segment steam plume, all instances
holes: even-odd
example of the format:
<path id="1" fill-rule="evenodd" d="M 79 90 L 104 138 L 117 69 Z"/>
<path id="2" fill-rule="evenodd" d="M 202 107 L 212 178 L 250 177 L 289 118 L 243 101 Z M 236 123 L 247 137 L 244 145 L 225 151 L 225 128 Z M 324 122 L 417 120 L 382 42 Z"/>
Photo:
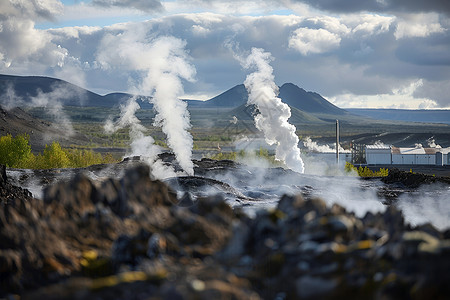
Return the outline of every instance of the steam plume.
<path id="1" fill-rule="evenodd" d="M 173 151 L 182 169 L 189 175 L 193 175 L 192 151 L 193 143 L 192 135 L 187 131 L 190 127 L 190 118 L 186 103 L 179 99 L 183 92 L 182 79 L 193 81 L 196 72 L 194 67 L 189 62 L 189 58 L 185 49 L 186 43 L 176 37 L 166 36 L 149 39 L 145 31 L 127 31 L 119 35 L 107 35 L 103 40 L 101 49 L 108 49 L 108 51 L 102 50 L 96 55 L 100 64 L 103 68 L 120 67 L 133 72 L 140 71 L 141 77 L 138 84 L 134 85 L 133 91 L 136 95 L 144 93 L 153 96 L 150 100 L 154 105 L 156 112 L 155 125 L 160 126 L 167 137 L 167 144 Z"/>
<path id="2" fill-rule="evenodd" d="M 138 155 L 151 155 L 153 151 L 148 151 L 150 147 L 154 142 L 153 138 L 149 136 L 145 137 L 146 128 L 142 125 L 140 121 L 135 115 L 136 111 L 141 108 L 140 107 L 136 100 L 136 97 L 132 97 L 127 101 L 126 105 L 120 105 L 120 117 L 115 124 L 110 119 L 105 123 L 104 128 L 107 133 L 112 133 L 120 129 L 128 127 L 130 128 L 130 137 L 132 141 L 131 148 L 132 146 L 132 153 L 130 153 L 131 156 Z M 145 139 L 149 143 L 146 145 L 141 141 L 145 138 Z"/>
<path id="3" fill-rule="evenodd" d="M 336 152 L 336 143 L 333 144 L 333 146 L 327 145 L 320 145 L 315 141 L 313 141 L 310 137 L 306 137 L 303 141 L 303 145 L 310 151 L 324 153 Z M 339 144 L 339 152 L 342 153 L 350 153 L 350 150 L 347 150 L 343 149 Z"/>
<path id="4" fill-rule="evenodd" d="M 246 58 L 241 60 L 242 66 L 247 69 L 257 69 L 254 72 L 248 75 L 244 83 L 247 90 L 249 92 L 248 105 L 255 104 L 259 112 L 254 118 L 256 127 L 264 133 L 266 141 L 269 145 L 276 145 L 275 157 L 285 163 L 288 168 L 300 173 L 304 173 L 304 165 L 300 155 L 300 150 L 298 147 L 299 139 L 295 132 L 297 128 L 288 122 L 291 115 L 290 109 L 288 105 L 282 102 L 278 96 L 278 88 L 274 81 L 273 70 L 269 63 L 273 59 L 270 53 L 258 48 L 252 48 L 251 54 Z"/>
<path id="5" fill-rule="evenodd" d="M 427 141 L 429 147 L 432 148 L 443 148 L 440 145 L 436 144 L 434 137 L 430 137 Z"/>
<path id="6" fill-rule="evenodd" d="M 192 80 L 196 72 L 194 67 L 188 63 L 186 52 L 184 48 L 186 43 L 174 37 L 160 37 L 152 45 L 152 49 L 155 55 L 149 63 L 150 67 L 142 84 L 142 89 L 154 91 L 151 100 L 157 112 L 155 119 L 155 125 L 160 126 L 167 137 L 167 144 L 172 149 L 175 154 L 177 159 L 184 171 L 190 175 L 194 174 L 192 159 L 193 138 L 187 130 L 191 128 L 190 121 L 190 116 L 186 103 L 179 99 L 183 92 L 183 87 L 181 79 Z"/>
<path id="7" fill-rule="evenodd" d="M 64 101 L 73 98 L 77 99 L 81 103 L 85 97 L 84 93 L 71 87 L 68 85 L 62 83 L 60 84 L 53 84 L 50 91 L 46 93 L 39 89 L 36 92 L 36 96 L 27 96 L 26 99 L 16 95 L 13 84 L 7 84 L 6 92 L 0 97 L 0 103 L 5 106 L 6 109 L 11 109 L 15 107 L 26 107 L 33 108 L 40 107 L 44 108 L 46 114 L 52 117 L 53 122 L 57 124 L 58 128 L 63 130 L 67 136 L 71 136 L 75 133 L 69 116 L 63 111 Z"/>
<path id="8" fill-rule="evenodd" d="M 108 133 L 112 133 L 120 129 L 128 127 L 130 128 L 131 149 L 131 153 L 127 154 L 129 156 L 141 156 L 149 162 L 152 166 L 152 173 L 156 178 L 161 179 L 168 177 L 172 177 L 176 175 L 172 167 L 165 166 L 158 158 L 158 155 L 161 151 L 160 147 L 154 144 L 154 139 L 150 136 L 145 134 L 147 130 L 141 123 L 139 119 L 135 115 L 136 111 L 140 109 L 139 105 L 136 97 L 131 97 L 125 105 L 121 105 L 120 110 L 120 118 L 115 123 L 111 120 L 107 120 L 104 126 L 105 131 Z"/>

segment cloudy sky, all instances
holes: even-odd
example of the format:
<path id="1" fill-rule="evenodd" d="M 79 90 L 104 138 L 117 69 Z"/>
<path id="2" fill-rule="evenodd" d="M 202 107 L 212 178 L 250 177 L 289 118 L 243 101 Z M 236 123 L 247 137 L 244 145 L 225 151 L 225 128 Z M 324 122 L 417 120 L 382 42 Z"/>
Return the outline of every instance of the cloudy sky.
<path id="1" fill-rule="evenodd" d="M 273 55 L 272 63 L 277 85 L 291 82 L 309 91 L 317 92 L 340 107 L 435 108 L 450 108 L 450 0 L 266 0 L 253 1 L 221 0 L 63 0 L 0 0 L 0 73 L 19 75 L 44 75 L 60 78 L 101 94 L 117 91 L 138 91 L 150 68 L 154 41 L 163 36 L 176 37 L 186 52 L 183 56 L 196 71 L 193 80 L 184 81 L 185 98 L 206 99 L 244 82 L 247 72 L 233 56 L 230 47 L 245 54 L 255 47 L 262 48 Z"/>

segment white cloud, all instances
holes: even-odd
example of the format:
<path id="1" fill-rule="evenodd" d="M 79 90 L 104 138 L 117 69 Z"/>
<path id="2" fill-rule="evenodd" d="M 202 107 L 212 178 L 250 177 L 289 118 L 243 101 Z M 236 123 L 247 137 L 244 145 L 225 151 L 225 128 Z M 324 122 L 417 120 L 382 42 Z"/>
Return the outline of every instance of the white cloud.
<path id="1" fill-rule="evenodd" d="M 81 34 L 82 35 L 89 35 L 99 31 L 103 29 L 102 28 L 97 26 L 93 27 L 94 26 L 77 26 L 73 27 L 68 27 L 52 29 L 47 30 L 47 32 L 51 33 L 54 39 L 58 37 L 56 36 L 62 36 L 60 37 L 64 39 L 71 38 L 80 39 Z"/>
<path id="2" fill-rule="evenodd" d="M 450 109 L 449 94 L 450 96 L 450 80 L 448 79 L 445 80 L 440 79 L 436 80 L 422 80 L 422 85 L 417 87 L 417 89 L 413 92 L 414 97 L 421 98 L 431 98 L 439 104 L 439 107 L 446 107 Z"/>
<path id="3" fill-rule="evenodd" d="M 344 35 L 350 33 L 350 29 L 347 25 L 343 23 L 343 19 L 339 18 L 322 15 L 317 16 L 313 17 L 308 17 L 304 19 L 303 23 L 309 24 L 311 23 L 320 28 L 325 29 L 330 32 L 341 35 Z M 304 26 L 307 27 L 309 26 Z"/>
<path id="4" fill-rule="evenodd" d="M 338 48 L 340 43 L 341 39 L 338 35 L 321 28 L 319 29 L 300 28 L 295 30 L 289 40 L 289 47 L 294 49 L 298 51 L 304 55 L 327 52 L 332 50 Z"/>
<path id="5" fill-rule="evenodd" d="M 0 6 L 0 57 L 1 61 L 0 70 L 20 69 L 25 67 L 35 71 L 39 70 L 42 71 L 49 67 L 59 67 L 63 66 L 68 51 L 58 45 L 52 43 L 51 36 L 48 32 L 41 30 L 35 28 L 35 21 L 45 19 L 52 20 L 58 14 L 62 12 L 63 7 L 60 1 L 54 0 L 32 0 L 28 1 L 1 1 Z"/>
<path id="6" fill-rule="evenodd" d="M 439 21 L 439 15 L 435 13 L 430 13 L 426 14 L 420 14 L 406 15 L 402 18 L 398 19 L 396 32 L 395 33 L 395 37 L 398 39 L 413 37 L 426 37 L 432 34 L 438 33 L 442 33 L 446 31 L 446 29 L 442 27 Z"/>
<path id="7" fill-rule="evenodd" d="M 63 9 L 62 3 L 58 0 L 29 0 L 25 1 L 9 0 L 4 0 L 0 2 L 0 19 L 10 18 L 14 17 L 18 17 L 24 19 L 30 19 L 35 20 L 42 19 L 53 20 L 55 16 L 62 13 Z"/>
<path id="8" fill-rule="evenodd" d="M 247 15 L 254 15 L 252 16 L 268 14 L 273 11 L 286 7 L 282 1 L 259 1 L 255 0 L 251 1 L 229 0 L 203 1 L 205 0 L 180 0 L 176 1 L 165 1 L 161 3 L 168 14 L 185 13 L 211 12 L 220 14 Z"/>
<path id="9" fill-rule="evenodd" d="M 352 27 L 352 32 L 355 33 L 362 32 L 368 34 L 379 34 L 384 33 L 388 31 L 391 24 L 395 21 L 395 17 L 391 16 L 384 16 L 373 14 L 361 14 L 359 15 L 351 15 L 346 17 L 345 20 L 348 25 Z"/>
<path id="10" fill-rule="evenodd" d="M 414 95 L 415 91 L 423 85 L 423 79 L 417 79 L 410 82 L 403 86 L 392 89 L 391 93 L 372 95 L 357 95 L 349 93 L 339 95 L 328 98 L 331 102 L 340 107 L 349 108 L 380 108 L 403 109 L 430 109 L 438 107 L 437 102 L 429 98 L 415 97 Z"/>
<path id="11" fill-rule="evenodd" d="M 92 5 L 98 6 L 106 8 L 114 7 L 127 8 L 132 8 L 146 12 L 151 12 L 160 11 L 164 8 L 159 0 L 92 0 Z"/>
<path id="12" fill-rule="evenodd" d="M 330 96 L 347 94 L 354 95 L 389 95 L 396 86 L 410 80 L 412 75 L 425 81 L 439 75 L 440 81 L 450 79 L 450 67 L 434 63 L 428 67 L 428 74 L 423 72 L 423 63 L 415 65 L 406 60 L 406 54 L 410 55 L 410 47 L 400 47 L 405 39 L 396 40 L 394 35 L 396 18 L 369 14 L 334 17 L 325 16 L 303 17 L 291 15 L 285 16 L 232 16 L 208 13 L 198 14 L 183 14 L 154 19 L 142 22 L 116 24 L 102 28 L 78 27 L 48 30 L 54 42 L 69 50 L 69 56 L 78 57 L 80 68 L 85 72 L 86 82 L 90 82 L 90 88 L 105 93 L 109 91 L 124 91 L 128 89 L 129 78 L 120 71 L 126 68 L 128 73 L 139 72 L 142 61 L 124 61 L 114 43 L 105 43 L 110 35 L 112 40 L 119 35 L 123 39 L 131 37 L 124 32 L 134 32 L 142 42 L 147 37 L 149 42 L 154 35 L 173 35 L 185 40 L 197 72 L 198 81 L 194 84 L 188 82 L 185 87 L 186 93 L 190 95 L 215 95 L 244 81 L 246 75 L 223 44 L 228 39 L 239 43 L 241 49 L 248 50 L 255 46 L 263 48 L 272 53 L 275 59 L 273 65 L 278 84 L 292 82 L 306 89 Z M 100 52 L 114 54 L 107 64 L 94 54 Z M 416 45 L 417 50 L 421 44 L 431 48 L 426 39 Z M 438 105 L 448 106 L 449 100 L 441 100 Z M 421 52 L 421 57 L 427 57 L 428 47 Z M 420 96 L 435 101 L 434 97 Z M 139 45 L 134 51 L 140 51 Z M 417 59 L 412 55 L 411 61 Z"/>
<path id="13" fill-rule="evenodd" d="M 200 25 L 193 25 L 192 28 L 193 33 L 196 35 L 206 35 L 211 32 L 208 28 L 206 28 Z"/>
<path id="14" fill-rule="evenodd" d="M 450 106 L 448 87 L 450 79 L 450 56 L 446 50 L 450 48 L 450 19 L 442 13 L 419 13 L 419 2 L 415 2 L 414 14 L 407 14 L 408 10 L 402 9 L 400 15 L 395 9 L 383 10 L 373 1 L 380 10 L 370 10 L 367 3 L 354 2 L 353 6 L 337 7 L 323 1 L 319 2 L 330 9 L 346 13 L 327 14 L 315 9 L 301 1 L 186 1 L 182 0 L 161 2 L 165 10 L 148 19 L 148 12 L 137 7 L 141 1 L 133 2 L 128 7 L 120 6 L 124 1 L 106 1 L 108 8 L 91 5 L 86 1 L 77 1 L 63 8 L 60 1 L 54 0 L 15 1 L 23 5 L 15 6 L 0 0 L 0 72 L 12 74 L 33 74 L 57 76 L 81 85 L 85 82 L 88 88 L 101 93 L 127 90 L 129 81 L 136 81 L 141 70 L 138 62 L 131 62 L 128 67 L 121 63 L 121 57 L 113 42 L 106 43 L 108 36 L 117 37 L 129 31 L 139 34 L 143 45 L 157 35 L 172 35 L 186 41 L 186 46 L 197 70 L 198 82 L 186 83 L 185 90 L 188 95 L 214 95 L 244 81 L 245 73 L 223 45 L 226 40 L 233 40 L 244 50 L 250 50 L 253 46 L 263 48 L 272 53 L 275 59 L 273 63 L 277 84 L 292 82 L 306 89 L 330 96 L 343 95 L 370 97 L 374 95 L 392 95 L 395 87 L 406 85 L 413 78 L 420 78 L 424 81 L 411 96 L 411 100 L 424 99 L 435 101 L 441 107 Z M 36 21 L 57 19 L 53 26 L 60 27 L 66 24 L 93 24 L 97 26 L 78 26 L 44 30 L 36 28 Z M 111 51 L 118 62 L 102 60 L 98 53 Z M 265 15 L 272 12 L 278 15 Z"/>

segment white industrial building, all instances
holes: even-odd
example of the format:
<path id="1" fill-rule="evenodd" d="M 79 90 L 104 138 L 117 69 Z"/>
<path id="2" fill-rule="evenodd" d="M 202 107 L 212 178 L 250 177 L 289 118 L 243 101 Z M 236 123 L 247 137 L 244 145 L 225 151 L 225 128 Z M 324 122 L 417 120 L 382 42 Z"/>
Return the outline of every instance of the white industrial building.
<path id="1" fill-rule="evenodd" d="M 399 165 L 450 165 L 450 148 L 425 148 L 421 147 L 411 148 L 406 148 L 382 145 L 367 145 L 365 148 L 366 163 L 370 165 L 384 165 L 388 164 Z"/>

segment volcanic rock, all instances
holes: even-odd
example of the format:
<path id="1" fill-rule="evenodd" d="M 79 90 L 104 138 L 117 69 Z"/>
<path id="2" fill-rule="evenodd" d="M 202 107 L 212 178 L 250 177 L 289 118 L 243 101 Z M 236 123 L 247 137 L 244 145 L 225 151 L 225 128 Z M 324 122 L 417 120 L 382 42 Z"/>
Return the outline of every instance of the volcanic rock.
<path id="1" fill-rule="evenodd" d="M 450 177 L 439 177 L 418 173 L 402 171 L 395 168 L 389 169 L 388 176 L 382 178 L 382 182 L 389 184 L 401 184 L 406 187 L 411 188 L 416 188 L 424 184 L 428 184 L 432 183 L 439 182 L 450 184 Z"/>
<path id="2" fill-rule="evenodd" d="M 43 201 L 32 198 L 26 191 L 11 185 L 1 174 L 0 247 L 0 297 L 13 297 L 17 295 L 25 299 L 244 299 L 341 299 L 345 298 L 410 299 L 438 299 L 447 297 L 450 291 L 450 246 L 449 233 L 440 231 L 430 225 L 415 227 L 405 224 L 402 213 L 392 206 L 382 213 L 368 213 L 360 219 L 339 205 L 327 206 L 325 201 L 317 198 L 305 199 L 301 196 L 283 196 L 275 208 L 261 211 L 251 218 L 238 209 L 232 209 L 221 194 L 199 197 L 187 206 L 180 206 L 175 193 L 163 182 L 152 180 L 149 168 L 144 165 L 137 165 L 125 172 L 121 179 L 108 178 L 97 182 L 80 173 L 68 181 L 60 181 L 46 189 Z"/>

